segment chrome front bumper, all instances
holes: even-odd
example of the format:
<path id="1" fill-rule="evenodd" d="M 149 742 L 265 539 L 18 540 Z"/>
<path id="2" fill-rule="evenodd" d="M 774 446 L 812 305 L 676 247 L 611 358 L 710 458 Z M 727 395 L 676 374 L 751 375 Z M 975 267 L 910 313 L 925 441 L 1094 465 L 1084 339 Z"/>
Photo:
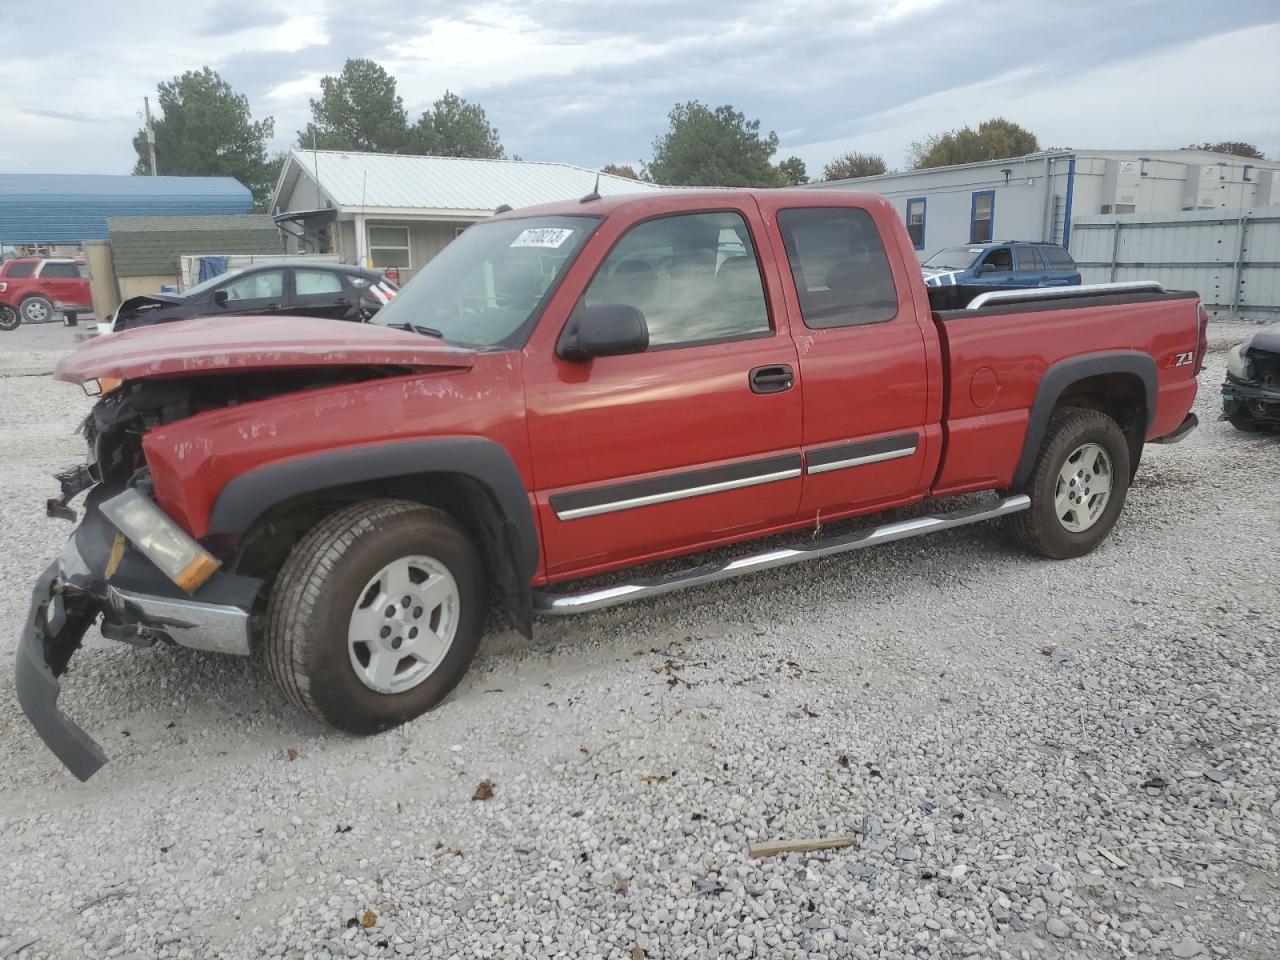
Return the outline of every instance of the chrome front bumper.
<path id="1" fill-rule="evenodd" d="M 251 651 L 248 604 L 238 605 L 146 594 L 114 586 L 97 577 L 79 551 L 74 534 L 59 556 L 37 579 L 17 656 L 16 687 L 19 704 L 46 745 L 79 780 L 88 780 L 106 761 L 105 755 L 95 740 L 56 707 L 61 685 L 58 680 L 89 628 L 101 615 L 104 635 L 148 647 L 161 639 L 194 649 L 247 656 Z M 220 575 L 239 582 L 234 585 L 241 596 L 251 596 L 253 581 L 228 575 Z"/>

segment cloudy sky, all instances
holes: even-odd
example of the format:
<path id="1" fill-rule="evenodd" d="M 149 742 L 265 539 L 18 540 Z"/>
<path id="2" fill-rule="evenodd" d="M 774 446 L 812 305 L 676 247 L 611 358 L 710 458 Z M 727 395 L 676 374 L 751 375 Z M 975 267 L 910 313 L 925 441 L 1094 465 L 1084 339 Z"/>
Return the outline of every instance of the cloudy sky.
<path id="1" fill-rule="evenodd" d="M 255 116 L 275 116 L 277 148 L 287 148 L 305 123 L 321 75 L 338 72 L 347 57 L 375 58 L 396 76 L 411 119 L 447 88 L 482 103 L 508 150 L 528 159 L 568 161 L 588 166 L 646 159 L 673 103 L 690 99 L 733 105 L 781 136 L 780 157 L 796 153 L 815 174 L 831 156 L 850 149 L 881 153 L 891 166 L 901 164 L 910 141 L 927 134 L 1002 114 L 1032 129 L 1045 147 L 1161 148 L 1205 140 L 1246 140 L 1280 157 L 1280 6 L 1275 1 L 1011 0 L 627 0 L 521 0 L 217 0 L 191 5 L 164 0 L 0 0 L 0 171 L 129 173 L 142 101 L 161 80 L 208 63 L 250 99 Z"/>

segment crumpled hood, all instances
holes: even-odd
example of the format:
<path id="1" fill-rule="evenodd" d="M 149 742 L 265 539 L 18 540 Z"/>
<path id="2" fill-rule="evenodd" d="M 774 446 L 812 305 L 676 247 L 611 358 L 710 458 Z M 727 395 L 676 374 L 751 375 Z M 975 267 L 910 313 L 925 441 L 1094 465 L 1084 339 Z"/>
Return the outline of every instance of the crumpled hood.
<path id="1" fill-rule="evenodd" d="M 54 378 L 75 383 L 104 378 L 123 380 L 255 370 L 367 366 L 397 366 L 418 370 L 471 368 L 475 352 L 450 346 L 416 333 L 379 326 L 299 317 L 244 316 L 207 318 L 145 327 L 95 338 L 57 362 Z"/>
<path id="2" fill-rule="evenodd" d="M 1250 349 L 1254 350 L 1280 354 L 1280 322 L 1263 328 L 1251 337 Z"/>

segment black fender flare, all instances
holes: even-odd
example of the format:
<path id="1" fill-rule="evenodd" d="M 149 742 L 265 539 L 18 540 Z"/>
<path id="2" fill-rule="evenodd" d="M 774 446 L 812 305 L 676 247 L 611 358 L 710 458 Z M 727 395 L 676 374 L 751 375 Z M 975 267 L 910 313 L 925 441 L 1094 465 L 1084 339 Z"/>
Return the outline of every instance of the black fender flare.
<path id="1" fill-rule="evenodd" d="M 1139 351 L 1115 351 L 1068 358 L 1050 366 L 1041 379 L 1031 410 L 1021 455 L 1011 484 L 1016 489 L 1025 484 L 1031 473 L 1052 414 L 1062 394 L 1076 382 L 1096 376 L 1121 373 L 1136 376 L 1144 386 L 1146 401 L 1146 420 L 1143 426 L 1143 437 L 1150 428 L 1156 412 L 1158 384 L 1156 366 L 1151 356 Z"/>
<path id="2" fill-rule="evenodd" d="M 518 630 L 531 634 L 531 578 L 536 570 L 540 549 L 535 519 L 528 492 L 509 452 L 499 443 L 480 437 L 440 437 L 357 445 L 293 457 L 254 468 L 232 479 L 220 492 L 212 510 L 208 534 L 241 534 L 270 508 L 301 495 L 370 481 L 425 474 L 461 476 L 477 483 L 489 495 L 498 514 L 497 524 L 516 579 L 510 587 L 522 594 L 518 610 L 508 609 Z"/>

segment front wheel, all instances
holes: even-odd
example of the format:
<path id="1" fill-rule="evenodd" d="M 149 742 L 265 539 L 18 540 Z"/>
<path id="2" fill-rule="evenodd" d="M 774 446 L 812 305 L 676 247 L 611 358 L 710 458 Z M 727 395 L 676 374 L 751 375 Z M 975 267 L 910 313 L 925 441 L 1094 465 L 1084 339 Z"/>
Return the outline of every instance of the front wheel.
<path id="1" fill-rule="evenodd" d="M 465 529 L 446 513 L 408 501 L 378 500 L 353 505 L 328 516 L 296 544 L 279 573 L 268 606 L 265 634 L 266 658 L 270 673 L 286 696 L 311 717 L 354 734 L 373 734 L 415 718 L 440 703 L 462 678 L 475 654 L 484 627 L 486 581 L 482 560 Z"/>
<path id="2" fill-rule="evenodd" d="M 0 304 L 0 331 L 11 331 L 19 327 L 21 323 L 21 318 L 17 311 L 8 305 Z"/>
<path id="3" fill-rule="evenodd" d="M 1112 530 L 1121 511 L 1130 481 L 1130 457 L 1128 443 L 1120 426 L 1107 415 L 1088 409 L 1067 409 L 1055 415 L 1050 422 L 1026 489 L 1031 498 L 1031 508 L 1013 517 L 1013 529 L 1030 549 L 1052 559 L 1075 558 L 1092 551 Z"/>

